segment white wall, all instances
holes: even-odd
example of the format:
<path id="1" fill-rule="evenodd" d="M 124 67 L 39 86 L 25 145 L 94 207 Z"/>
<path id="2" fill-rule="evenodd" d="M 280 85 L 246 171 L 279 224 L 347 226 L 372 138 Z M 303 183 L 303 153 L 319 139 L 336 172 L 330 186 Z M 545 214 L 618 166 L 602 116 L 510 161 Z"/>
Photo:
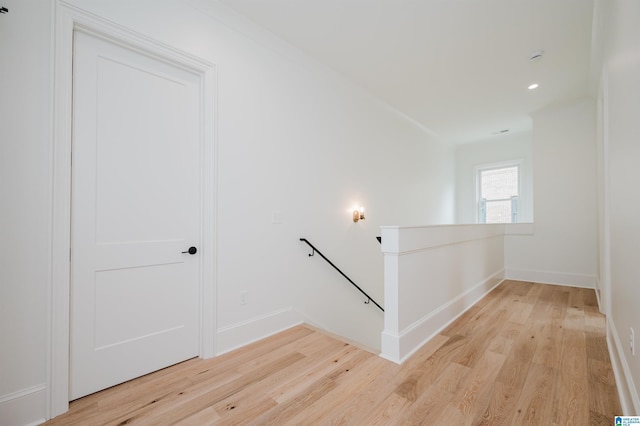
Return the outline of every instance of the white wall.
<path id="1" fill-rule="evenodd" d="M 510 161 L 520 161 L 520 185 L 521 189 L 520 200 L 520 217 L 519 222 L 533 222 L 533 186 L 532 143 L 532 132 L 521 132 L 520 133 L 506 134 L 476 142 L 457 145 L 455 149 L 456 173 L 456 223 L 461 224 L 476 223 L 477 204 L 476 199 L 476 171 L 478 166 L 482 165 L 500 163 Z"/>
<path id="2" fill-rule="evenodd" d="M 506 277 L 512 279 L 587 287 L 594 287 L 598 271 L 597 236 L 597 172 L 596 149 L 596 103 L 590 99 L 582 99 L 567 105 L 551 107 L 533 114 L 533 162 L 535 169 L 533 181 L 534 195 L 534 235 L 521 235 L 507 236 L 505 242 L 505 261 Z"/>
<path id="3" fill-rule="evenodd" d="M 307 237 L 375 298 L 383 299 L 382 258 L 376 237 L 382 224 L 453 223 L 453 149 L 439 143 L 429 133 L 337 75 L 214 3 L 197 0 L 132 1 L 73 0 L 72 4 L 215 64 L 218 70 L 217 129 L 217 208 L 216 257 L 218 353 L 306 320 L 373 347 L 378 346 L 383 317 L 318 257 L 309 258 L 300 237 Z M 31 423 L 46 416 L 48 301 L 50 278 L 51 191 L 50 187 L 51 21 L 49 3 L 38 0 L 6 0 L 10 13 L 0 17 L 2 74 L 1 113 L 0 199 L 2 203 L 1 248 L 0 326 L 2 341 L 0 356 L 0 423 L 10 425 Z M 350 210 L 361 202 L 367 206 L 367 220 L 354 225 Z M 272 212 L 280 213 L 282 224 L 272 224 Z M 247 291 L 247 304 L 240 305 L 240 293 Z"/>
<path id="4" fill-rule="evenodd" d="M 7 0 L 0 5 L 9 8 L 9 14 L 0 15 L 0 79 L 0 320 L 0 425 L 25 424 L 45 417 L 46 350 L 48 309 L 47 298 L 49 273 L 50 221 L 49 177 L 50 169 L 50 82 L 51 74 L 49 46 L 51 40 L 50 23 L 50 3 L 41 1 Z"/>
<path id="5" fill-rule="evenodd" d="M 636 348 L 636 356 L 632 355 L 629 346 L 629 329 L 634 328 L 638 345 L 640 329 L 640 264 L 639 260 L 640 222 L 640 199 L 638 195 L 640 180 L 640 144 L 637 139 L 640 134 L 640 31 L 640 2 L 629 0 L 618 0 L 605 3 L 603 84 L 600 98 L 603 103 L 604 114 L 607 119 L 604 125 L 604 135 L 608 174 L 601 179 L 608 179 L 606 197 L 608 201 L 610 241 L 610 285 L 608 321 L 608 339 L 624 414 L 640 415 L 640 401 L 638 394 L 640 387 L 640 348 Z"/>

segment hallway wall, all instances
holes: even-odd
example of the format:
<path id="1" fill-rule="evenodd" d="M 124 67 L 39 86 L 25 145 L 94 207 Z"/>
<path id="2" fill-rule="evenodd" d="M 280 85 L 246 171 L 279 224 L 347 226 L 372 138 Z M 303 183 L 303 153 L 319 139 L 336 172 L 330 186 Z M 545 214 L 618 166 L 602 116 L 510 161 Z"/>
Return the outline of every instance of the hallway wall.
<path id="1" fill-rule="evenodd" d="M 604 61 L 602 69 L 603 74 L 600 98 L 603 103 L 605 122 L 603 131 L 604 135 L 608 175 L 603 176 L 608 191 L 605 195 L 609 214 L 608 228 L 610 239 L 608 256 L 610 264 L 610 290 L 608 307 L 608 339 L 618 387 L 621 392 L 621 401 L 625 415 L 640 415 L 640 350 L 638 346 L 640 329 L 640 311 L 637 306 L 640 299 L 640 263 L 638 259 L 638 243 L 640 239 L 640 199 L 638 195 L 640 147 L 638 140 L 640 133 L 640 78 L 640 25 L 640 3 L 629 0 L 615 0 L 610 2 L 604 2 L 603 25 Z M 630 328 L 635 330 L 636 352 L 632 355 L 629 344 Z"/>
<path id="2" fill-rule="evenodd" d="M 505 242 L 505 260 L 506 278 L 520 280 L 594 288 L 598 274 L 597 235 L 597 172 L 596 149 L 596 109 L 594 100 L 585 98 L 566 105 L 552 106 L 533 114 L 533 161 L 534 221 L 532 235 L 507 235 Z"/>
<path id="3" fill-rule="evenodd" d="M 382 224 L 451 223 L 453 219 L 453 152 L 428 131 L 325 67 L 215 2 L 195 0 L 135 1 L 72 0 L 69 4 L 217 65 L 216 176 L 217 197 L 215 251 L 206 254 L 216 259 L 217 353 L 222 353 L 305 320 L 371 346 L 379 345 L 383 317 L 371 307 L 331 269 L 318 258 L 309 258 L 300 237 L 306 236 L 366 290 L 383 299 L 382 255 L 376 237 Z M 0 87 L 1 124 L 0 129 L 0 199 L 2 203 L 0 274 L 0 333 L 2 340 L 0 360 L 0 417 L 5 425 L 31 424 L 47 417 L 48 368 L 51 237 L 51 136 L 53 5 L 58 3 L 35 0 L 6 0 L 10 13 L 1 17 L 0 37 L 12 41 L 0 49 L 3 83 Z M 354 224 L 350 212 L 362 203 L 367 207 L 367 220 Z"/>

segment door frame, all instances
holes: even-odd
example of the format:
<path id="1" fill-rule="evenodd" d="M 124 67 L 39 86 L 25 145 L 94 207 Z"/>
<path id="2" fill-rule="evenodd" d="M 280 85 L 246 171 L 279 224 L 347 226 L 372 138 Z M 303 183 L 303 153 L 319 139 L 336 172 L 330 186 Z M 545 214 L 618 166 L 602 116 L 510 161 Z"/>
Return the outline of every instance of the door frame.
<path id="1" fill-rule="evenodd" d="M 601 184 L 598 189 L 598 203 L 599 261 L 599 273 L 597 279 L 598 301 L 600 312 L 607 316 L 611 313 L 611 255 L 610 206 L 609 133 L 609 108 L 608 104 L 609 94 L 608 72 L 606 67 L 603 67 L 599 84 L 597 103 L 597 152 L 599 164 L 598 171 Z"/>
<path id="2" fill-rule="evenodd" d="M 215 65 L 182 51 L 135 32 L 116 23 L 90 13 L 67 3 L 63 0 L 56 0 L 54 14 L 53 61 L 52 144 L 50 178 L 52 195 L 51 202 L 51 243 L 49 301 L 49 328 L 47 334 L 47 417 L 52 418 L 67 411 L 69 406 L 70 272 L 71 237 L 71 161 L 72 129 L 73 39 L 75 30 L 84 32 L 194 73 L 200 77 L 200 121 L 201 201 L 201 254 L 199 299 L 199 357 L 210 358 L 216 354 L 215 338 L 216 322 L 215 312 L 216 268 L 216 177 L 217 145 L 215 128 L 217 108 L 217 69 Z"/>

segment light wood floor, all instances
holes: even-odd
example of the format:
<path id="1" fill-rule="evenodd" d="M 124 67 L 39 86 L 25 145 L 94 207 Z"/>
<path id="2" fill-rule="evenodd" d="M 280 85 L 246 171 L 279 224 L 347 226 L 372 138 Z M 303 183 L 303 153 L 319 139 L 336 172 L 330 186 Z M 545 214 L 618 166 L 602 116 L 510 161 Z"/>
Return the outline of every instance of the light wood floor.
<path id="1" fill-rule="evenodd" d="M 604 318 L 597 309 L 593 290 L 506 281 L 428 343 L 401 366 L 304 326 L 299 326 L 259 342 L 211 360 L 194 359 L 72 402 L 69 412 L 51 421 L 46 425 L 169 425 L 249 424 L 262 425 L 303 424 L 385 425 L 390 424 L 465 425 L 611 425 L 615 414 L 621 413 L 604 334 Z"/>

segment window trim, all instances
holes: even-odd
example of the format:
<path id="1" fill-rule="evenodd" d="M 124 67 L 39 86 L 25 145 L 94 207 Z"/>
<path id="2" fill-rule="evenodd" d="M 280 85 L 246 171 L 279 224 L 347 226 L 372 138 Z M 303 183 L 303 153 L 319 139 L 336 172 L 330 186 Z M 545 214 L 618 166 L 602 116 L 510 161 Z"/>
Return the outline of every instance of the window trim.
<path id="1" fill-rule="evenodd" d="M 516 159 L 500 162 L 483 164 L 475 166 L 474 172 L 475 186 L 475 219 L 477 224 L 482 224 L 486 222 L 481 222 L 481 182 L 481 173 L 487 171 L 495 170 L 513 167 L 516 167 L 518 171 L 518 198 L 519 202 L 518 211 L 520 213 L 521 209 L 520 201 L 522 200 L 523 183 L 522 174 L 522 167 L 524 160 L 522 159 Z M 510 223 L 520 223 L 520 214 L 517 222 L 507 222 Z M 500 200 L 491 200 L 495 202 Z"/>

